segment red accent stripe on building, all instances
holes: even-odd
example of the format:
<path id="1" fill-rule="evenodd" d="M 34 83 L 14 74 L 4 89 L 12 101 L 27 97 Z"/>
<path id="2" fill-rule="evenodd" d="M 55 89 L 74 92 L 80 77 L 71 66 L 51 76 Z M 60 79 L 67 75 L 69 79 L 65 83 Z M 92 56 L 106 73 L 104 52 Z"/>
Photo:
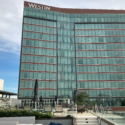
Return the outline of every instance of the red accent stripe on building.
<path id="1" fill-rule="evenodd" d="M 28 38 L 24 38 L 22 39 L 33 40 L 46 42 L 57 42 L 55 41 L 44 40 L 34 39 Z"/>
<path id="2" fill-rule="evenodd" d="M 125 49 L 114 49 L 106 50 L 100 49 L 102 50 L 97 49 L 99 50 L 75 50 L 78 51 L 125 51 Z"/>
<path id="3" fill-rule="evenodd" d="M 123 81 L 124 83 L 125 80 L 77 80 L 77 82 L 117 82 L 115 81 L 122 82 Z"/>
<path id="4" fill-rule="evenodd" d="M 20 79 L 20 81 L 35 81 L 36 79 Z M 49 80 L 41 79 L 37 79 L 39 81 L 57 81 L 55 80 Z"/>
<path id="5" fill-rule="evenodd" d="M 81 88 L 77 90 L 125 90 L 125 88 L 90 88 L 92 89 L 88 88 Z"/>
<path id="6" fill-rule="evenodd" d="M 125 58 L 125 57 L 75 57 L 79 59 L 80 58 Z"/>
<path id="7" fill-rule="evenodd" d="M 42 63 L 30 62 L 22 62 L 20 63 L 32 64 L 37 64 L 50 65 L 55 65 L 57 64 L 47 63 Z"/>
<path id="8" fill-rule="evenodd" d="M 57 49 L 51 48 L 40 47 L 30 46 L 26 46 L 22 45 L 22 47 L 26 47 L 35 48 L 46 49 L 55 50 Z"/>
<path id="9" fill-rule="evenodd" d="M 74 36 L 77 37 L 125 37 L 125 35 L 123 36 Z"/>
<path id="10" fill-rule="evenodd" d="M 78 44 L 125 44 L 125 42 L 109 42 L 103 43 L 105 42 L 99 42 L 95 43 L 89 42 L 91 43 L 75 43 Z"/>
<path id="11" fill-rule="evenodd" d="M 21 72 L 34 72 L 47 73 L 55 73 L 57 72 L 45 71 L 33 71 L 25 70 L 21 70 Z"/>
<path id="12" fill-rule="evenodd" d="M 35 56 L 39 56 L 52 57 L 57 57 L 55 56 L 44 55 L 40 55 L 30 54 L 26 54 L 22 53 L 22 55 L 28 55 Z"/>
<path id="13" fill-rule="evenodd" d="M 125 72 L 77 72 L 77 74 L 124 74 Z"/>
<path id="14" fill-rule="evenodd" d="M 111 31 L 116 30 L 125 30 L 125 29 L 74 29 L 77 30 L 113 30 Z"/>
<path id="15" fill-rule="evenodd" d="M 85 65 L 82 64 L 80 65 L 80 64 L 76 66 L 125 66 L 125 64 L 93 64 L 89 65 L 91 64 Z"/>
<path id="16" fill-rule="evenodd" d="M 30 25 L 38 26 L 51 28 L 55 28 L 57 27 L 46 26 L 42 25 L 38 25 L 34 24 L 25 23 L 23 24 Z"/>
<path id="17" fill-rule="evenodd" d="M 31 31 L 23 30 L 23 32 L 29 32 L 33 33 L 46 34 L 51 35 L 55 35 L 57 34 L 53 34 L 40 32 Z"/>
<path id="18" fill-rule="evenodd" d="M 55 90 L 57 89 L 51 88 L 39 88 L 39 90 Z M 18 88 L 21 90 L 34 90 L 34 88 Z"/>

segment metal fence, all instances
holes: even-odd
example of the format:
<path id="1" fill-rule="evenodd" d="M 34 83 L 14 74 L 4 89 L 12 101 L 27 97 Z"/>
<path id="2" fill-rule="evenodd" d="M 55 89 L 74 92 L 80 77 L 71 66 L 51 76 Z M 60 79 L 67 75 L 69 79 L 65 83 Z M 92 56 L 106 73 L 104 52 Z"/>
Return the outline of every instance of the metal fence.
<path id="1" fill-rule="evenodd" d="M 46 101 L 40 102 L 36 102 L 28 101 L 30 102 L 23 101 L 22 100 L 20 109 L 31 110 L 38 111 L 42 113 L 46 113 L 49 112 L 47 113 L 51 112 L 51 113 L 56 115 L 57 116 L 65 116 L 70 115 L 72 117 L 77 117 L 77 105 L 73 103 L 75 102 L 72 101 L 68 102 L 70 103 L 64 102 L 66 103 L 62 102 L 58 102 L 54 101 L 50 102 L 51 101 L 46 102 L 48 101 L 44 102 Z"/>

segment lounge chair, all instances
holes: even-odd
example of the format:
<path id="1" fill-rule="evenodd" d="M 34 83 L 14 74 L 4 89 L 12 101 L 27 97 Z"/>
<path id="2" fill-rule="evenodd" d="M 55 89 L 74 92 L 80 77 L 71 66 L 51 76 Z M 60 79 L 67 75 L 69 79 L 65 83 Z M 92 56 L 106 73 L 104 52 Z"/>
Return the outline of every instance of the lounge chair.
<path id="1" fill-rule="evenodd" d="M 16 110 L 18 109 L 14 106 L 9 106 L 11 107 L 6 110 Z"/>
<path id="2" fill-rule="evenodd" d="M 80 112 L 81 112 L 81 115 L 84 111 L 85 113 L 85 105 L 81 105 L 83 106 L 77 106 L 77 111 Z"/>
<path id="3" fill-rule="evenodd" d="M 72 114 L 72 112 L 76 111 L 76 106 L 74 105 L 70 105 L 68 111 L 67 109 L 67 114 Z"/>
<path id="4" fill-rule="evenodd" d="M 64 111 L 63 110 L 62 105 L 56 105 L 55 108 L 55 112 L 53 112 L 53 116 L 54 114 L 55 113 L 62 113 L 63 115 Z"/>
<path id="5" fill-rule="evenodd" d="M 87 110 L 92 110 L 92 106 L 89 105 L 87 106 L 86 107 Z"/>
<path id="6" fill-rule="evenodd" d="M 44 112 L 45 113 L 51 113 L 52 111 L 52 106 L 50 105 L 45 105 L 47 106 L 43 106 Z"/>
<path id="7" fill-rule="evenodd" d="M 30 106 L 24 106 L 24 108 L 23 106 L 24 110 L 31 110 Z"/>
<path id="8" fill-rule="evenodd" d="M 6 110 L 4 107 L 0 107 L 0 110 Z"/>

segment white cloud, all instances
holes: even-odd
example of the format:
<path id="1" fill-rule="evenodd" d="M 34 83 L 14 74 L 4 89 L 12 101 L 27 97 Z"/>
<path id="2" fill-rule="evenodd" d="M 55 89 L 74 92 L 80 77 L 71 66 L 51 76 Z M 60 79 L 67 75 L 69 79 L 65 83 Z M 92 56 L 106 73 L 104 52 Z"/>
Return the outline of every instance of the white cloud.
<path id="1" fill-rule="evenodd" d="M 21 36 L 22 27 L 23 9 L 23 4 L 24 0 L 0 0 L 1 1 L 0 8 L 0 51 L 10 52 L 15 53 L 19 55 L 20 54 Z M 124 9 L 125 1 L 125 0 L 88 0 L 79 0 L 75 1 L 71 0 L 62 0 L 64 1 L 56 0 L 47 0 L 43 1 L 39 0 L 28 0 L 32 2 L 44 4 L 52 6 L 67 8 L 67 7 L 72 8 L 81 8 L 98 9 Z"/>
<path id="2" fill-rule="evenodd" d="M 20 53 L 20 48 L 19 50 L 20 46 L 19 47 L 18 43 L 15 43 L 14 45 L 14 41 L 6 41 L 4 45 L 0 45 L 0 51 L 9 52 L 15 53 L 19 55 Z M 6 38 L 6 37 L 5 36 L 5 38 Z"/>

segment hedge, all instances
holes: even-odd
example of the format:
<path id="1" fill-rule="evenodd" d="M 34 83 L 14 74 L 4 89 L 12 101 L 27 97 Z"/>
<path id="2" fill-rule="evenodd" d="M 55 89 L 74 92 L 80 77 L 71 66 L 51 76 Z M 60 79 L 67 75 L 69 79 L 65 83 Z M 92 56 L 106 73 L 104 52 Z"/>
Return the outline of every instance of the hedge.
<path id="1" fill-rule="evenodd" d="M 38 112 L 40 111 L 35 111 L 21 110 L 1 110 L 0 113 L 0 117 L 16 117 L 29 116 L 35 116 L 36 119 L 45 118 L 54 118 L 52 114 L 51 113 L 47 113 L 45 114 Z"/>

